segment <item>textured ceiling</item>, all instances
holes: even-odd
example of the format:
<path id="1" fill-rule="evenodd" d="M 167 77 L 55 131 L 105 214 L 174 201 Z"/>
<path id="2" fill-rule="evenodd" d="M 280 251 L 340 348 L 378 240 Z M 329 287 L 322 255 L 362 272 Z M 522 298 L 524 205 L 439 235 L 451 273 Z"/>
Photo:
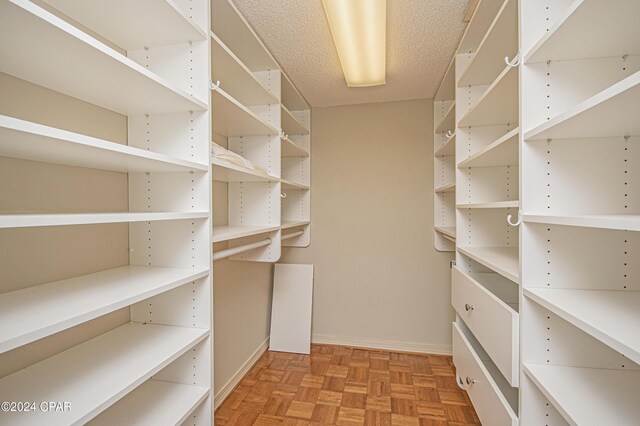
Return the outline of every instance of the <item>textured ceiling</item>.
<path id="1" fill-rule="evenodd" d="M 385 85 L 365 88 L 347 88 L 323 9 L 321 0 L 232 0 L 269 49 L 301 93 L 313 107 L 429 98 L 433 97 L 465 28 L 463 18 L 469 0 L 387 0 L 387 73 Z"/>

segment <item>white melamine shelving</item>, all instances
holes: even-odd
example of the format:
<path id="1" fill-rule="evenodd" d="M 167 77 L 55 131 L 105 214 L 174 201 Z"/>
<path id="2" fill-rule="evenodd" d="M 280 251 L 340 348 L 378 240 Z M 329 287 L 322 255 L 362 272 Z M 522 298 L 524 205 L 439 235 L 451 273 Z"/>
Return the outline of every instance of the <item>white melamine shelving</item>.
<path id="1" fill-rule="evenodd" d="M 640 393 L 640 371 L 630 371 L 532 364 L 524 363 L 523 370 L 555 407 L 569 424 L 573 426 L 614 424 L 619 425 L 631 425 L 636 423 L 640 412 L 637 398 Z M 571 391 L 566 391 L 569 384 Z"/>
<path id="2" fill-rule="evenodd" d="M 6 116 L 0 116 L 0 155 L 13 158 L 91 168 L 120 172 L 174 172 L 207 171 L 207 165 L 191 161 L 179 159 L 145 150 L 87 136 Z"/>
<path id="3" fill-rule="evenodd" d="M 225 92 L 222 86 L 212 92 L 212 107 L 214 116 L 213 123 L 213 131 L 227 137 L 240 136 L 271 135 L 276 135 L 280 133 L 278 130 L 257 114 Z"/>
<path id="4" fill-rule="evenodd" d="M 52 414 L 45 411 L 37 411 L 26 417 L 23 413 L 0 413 L 0 421 L 9 424 L 79 424 L 88 421 L 175 360 L 209 335 L 209 330 L 205 329 L 146 324 L 129 323 L 8 376 L 0 379 L 0 396 L 1 400 L 32 401 L 69 401 L 73 409 Z"/>
<path id="5" fill-rule="evenodd" d="M 272 176 L 258 170 L 254 170 L 242 167 L 214 157 L 212 158 L 213 174 L 213 180 L 223 182 L 276 182 L 280 181 L 280 178 Z"/>
<path id="6" fill-rule="evenodd" d="M 506 0 L 503 4 L 491 26 L 484 37 L 475 55 L 458 80 L 457 86 L 470 86 L 490 84 L 505 66 L 504 60 L 505 56 L 510 56 L 510 60 L 517 53 L 518 37 L 518 27 L 517 0 Z"/>
<path id="7" fill-rule="evenodd" d="M 222 225 L 222 226 L 213 226 L 213 236 L 212 241 L 214 243 L 256 235 L 277 231 L 281 226 L 259 226 L 237 225 Z"/>
<path id="8" fill-rule="evenodd" d="M 291 111 L 296 110 L 304 110 L 309 109 L 309 106 L 305 100 L 293 84 L 287 75 L 283 73 L 282 75 L 281 94 L 281 99 L 282 103 L 287 109 Z"/>
<path id="9" fill-rule="evenodd" d="M 457 246 L 459 252 L 518 284 L 520 280 L 519 275 L 519 249 L 516 247 L 465 247 Z"/>
<path id="10" fill-rule="evenodd" d="M 503 124 L 518 124 L 518 69 L 510 66 L 501 67 L 503 70 L 480 98 L 460 120 L 457 127 L 485 126 Z"/>
<path id="11" fill-rule="evenodd" d="M 435 189 L 436 194 L 437 193 L 440 193 L 455 192 L 456 183 L 451 183 L 439 187 Z"/>
<path id="12" fill-rule="evenodd" d="M 267 89 L 256 77 L 240 60 L 215 34 L 211 33 L 212 43 L 212 56 L 216 59 L 212 63 L 212 81 L 221 81 L 221 87 L 226 87 L 233 97 L 245 106 L 254 105 L 277 104 L 279 101 L 274 94 Z"/>
<path id="13" fill-rule="evenodd" d="M 282 130 L 288 135 L 308 135 L 309 131 L 283 104 L 281 108 Z"/>
<path id="14" fill-rule="evenodd" d="M 458 168 L 471 167 L 487 167 L 513 165 L 517 165 L 519 161 L 518 156 L 519 151 L 518 146 L 519 132 L 519 128 L 512 130 L 489 145 L 485 148 L 458 163 Z"/>
<path id="15" fill-rule="evenodd" d="M 466 209 L 488 209 L 511 208 L 519 208 L 519 200 L 509 200 L 507 201 L 486 202 L 468 203 L 462 203 L 456 205 L 457 208 Z"/>
<path id="16" fill-rule="evenodd" d="M 310 186 L 300 183 L 294 182 L 287 180 L 283 179 L 281 180 L 282 184 L 282 188 L 285 189 L 297 189 L 308 190 Z"/>
<path id="17" fill-rule="evenodd" d="M 455 153 L 455 135 L 453 135 L 445 141 L 443 145 L 438 149 L 436 150 L 435 155 L 436 157 L 449 156 L 453 156 Z"/>
<path id="18" fill-rule="evenodd" d="M 282 157 L 309 157 L 309 152 L 305 149 L 296 143 L 289 138 L 281 138 L 282 143 L 281 146 L 281 153 Z"/>
<path id="19" fill-rule="evenodd" d="M 307 225 L 311 222 L 307 220 L 303 221 L 283 221 L 282 224 L 281 228 L 284 229 L 288 229 Z"/>
<path id="20" fill-rule="evenodd" d="M 640 305 L 640 291 L 617 291 L 570 289 L 538 288 L 529 288 L 524 290 L 524 295 L 622 354 L 634 362 L 640 365 L 640 335 L 638 331 L 640 324 L 640 313 L 637 309 Z"/>
<path id="21" fill-rule="evenodd" d="M 54 226 L 78 225 L 93 224 L 146 222 L 159 221 L 181 220 L 196 219 L 207 219 L 209 215 L 207 212 L 123 212 L 121 213 L 97 213 L 43 214 L 0 214 L 0 229 L 7 228 L 41 227 Z"/>
<path id="22" fill-rule="evenodd" d="M 437 226 L 436 225 L 435 230 L 441 233 L 454 239 L 456 238 L 456 231 L 455 226 Z"/>
<path id="23" fill-rule="evenodd" d="M 164 113 L 184 111 L 202 111 L 207 109 L 206 103 L 192 96 L 123 55 L 27 0 L 9 0 L 0 4 L 0 14 L 4 19 L 0 31 L 0 48 L 3 52 L 0 67 L 5 73 L 123 114 Z"/>
<path id="24" fill-rule="evenodd" d="M 640 70 L 621 81 L 609 87 L 581 103 L 572 107 L 555 117 L 525 132 L 524 139 L 528 141 L 535 140 L 577 138 L 591 138 L 600 137 L 636 135 L 640 134 L 640 122 L 637 118 L 637 112 L 640 108 Z"/>
<path id="25" fill-rule="evenodd" d="M 640 231 L 640 215 L 547 215 L 538 215 L 526 214 L 522 217 L 525 222 L 536 223 L 582 227 L 606 229 L 634 231 Z"/>
<path id="26" fill-rule="evenodd" d="M 183 424 L 191 414 L 195 408 L 199 406 L 210 393 L 207 387 L 188 385 L 150 379 L 91 421 L 91 426 L 97 426 L 102 425 L 106 426 L 126 424 L 149 425 L 169 424 L 176 425 Z"/>
<path id="27" fill-rule="evenodd" d="M 610 56 L 621 56 L 625 54 L 638 53 L 638 41 L 640 37 L 640 29 L 637 24 L 636 17 L 640 15 L 640 4 L 636 1 L 620 1 L 614 5 L 596 0 L 574 0 L 566 9 L 554 24 L 526 54 L 524 60 L 526 64 L 540 62 L 589 58 L 598 58 Z M 598 29 L 596 37 L 593 32 L 594 27 Z"/>
<path id="28" fill-rule="evenodd" d="M 495 19 L 498 12 L 503 4 L 504 0 L 482 0 L 478 4 L 461 40 L 457 50 L 458 53 L 474 53 L 477 49 Z"/>
<path id="29" fill-rule="evenodd" d="M 453 130 L 455 126 L 455 101 L 451 103 L 451 104 L 441 121 L 436 125 L 435 130 L 436 133 L 441 133 L 446 131 Z"/>
<path id="30" fill-rule="evenodd" d="M 206 40 L 206 33 L 172 0 L 138 0 L 133 2 L 128 0 L 95 0 L 90 3 L 70 0 L 44 0 L 49 4 L 75 20 L 82 23 L 107 39 L 126 50 L 134 50 L 174 44 Z M 151 13 L 154 19 L 148 19 Z"/>
<path id="31" fill-rule="evenodd" d="M 208 269 L 194 269 L 145 266 L 127 266 L 6 293 L 0 295 L 0 353 L 1 353 L 114 311 L 208 275 Z"/>

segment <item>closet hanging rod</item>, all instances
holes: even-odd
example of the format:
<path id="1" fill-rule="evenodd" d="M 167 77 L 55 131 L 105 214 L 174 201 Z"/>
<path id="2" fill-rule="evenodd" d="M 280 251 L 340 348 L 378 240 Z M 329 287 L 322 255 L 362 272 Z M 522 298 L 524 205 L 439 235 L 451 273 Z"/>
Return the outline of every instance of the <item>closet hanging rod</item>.
<path id="1" fill-rule="evenodd" d="M 305 232 L 301 230 L 302 231 L 299 231 L 284 235 L 281 238 L 281 240 L 284 240 L 296 237 L 303 234 Z"/>
<path id="2" fill-rule="evenodd" d="M 234 247 L 217 252 L 213 253 L 213 259 L 214 261 L 226 258 L 227 257 L 238 254 L 261 247 L 271 244 L 272 240 L 271 238 L 266 238 L 266 239 L 256 242 Z"/>

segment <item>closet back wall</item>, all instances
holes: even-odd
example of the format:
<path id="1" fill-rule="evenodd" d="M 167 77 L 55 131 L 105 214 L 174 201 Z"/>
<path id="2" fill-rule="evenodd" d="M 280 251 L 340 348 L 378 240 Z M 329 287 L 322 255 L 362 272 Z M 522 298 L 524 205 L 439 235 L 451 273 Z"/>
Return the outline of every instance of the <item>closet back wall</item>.
<path id="1" fill-rule="evenodd" d="M 450 305 L 450 271 L 448 265 L 451 253 L 436 252 L 433 245 L 433 160 L 433 100 L 416 100 L 313 109 L 312 196 L 312 242 L 308 248 L 283 249 L 282 263 L 311 263 L 315 265 L 315 273 L 312 340 L 318 342 L 376 347 L 417 352 L 451 353 L 450 324 L 454 317 Z"/>

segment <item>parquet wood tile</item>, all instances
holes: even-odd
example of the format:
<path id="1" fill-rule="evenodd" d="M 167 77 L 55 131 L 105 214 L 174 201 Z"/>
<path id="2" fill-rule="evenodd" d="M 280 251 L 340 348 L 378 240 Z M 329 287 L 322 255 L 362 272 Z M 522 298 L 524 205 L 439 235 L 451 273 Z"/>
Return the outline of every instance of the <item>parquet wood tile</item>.
<path id="1" fill-rule="evenodd" d="M 480 423 L 467 395 L 455 382 L 455 372 L 451 357 L 444 356 L 398 353 L 328 345 L 312 345 L 312 355 L 268 352 L 261 357 L 215 413 L 215 424 L 219 426 L 256 425 L 318 426 L 323 425 L 410 426 L 450 426 L 479 425 Z"/>

